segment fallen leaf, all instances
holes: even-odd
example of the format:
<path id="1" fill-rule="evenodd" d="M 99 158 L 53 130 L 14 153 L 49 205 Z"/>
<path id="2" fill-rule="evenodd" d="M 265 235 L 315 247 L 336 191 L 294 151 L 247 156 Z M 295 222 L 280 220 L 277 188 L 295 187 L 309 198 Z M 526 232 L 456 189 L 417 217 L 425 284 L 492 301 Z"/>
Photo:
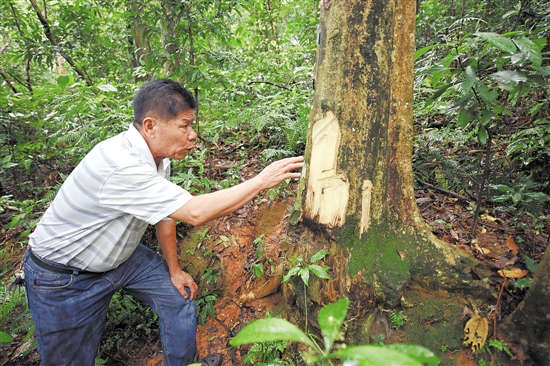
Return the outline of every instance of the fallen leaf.
<path id="1" fill-rule="evenodd" d="M 497 220 L 498 219 L 487 214 L 482 214 L 481 217 L 482 218 L 488 221 L 488 222 L 495 223 Z"/>
<path id="2" fill-rule="evenodd" d="M 459 238 L 458 234 L 455 230 L 451 229 L 450 232 L 451 235 L 453 239 L 458 240 L 459 240 Z"/>
<path id="3" fill-rule="evenodd" d="M 519 248 L 515 242 L 512 236 L 508 236 L 505 243 L 506 243 L 506 245 L 514 255 L 517 255 L 519 250 Z"/>
<path id="4" fill-rule="evenodd" d="M 528 270 L 523 269 L 515 267 L 514 268 L 508 269 L 502 269 L 497 271 L 499 275 L 505 278 L 512 278 L 517 279 L 525 277 L 528 274 Z"/>
<path id="5" fill-rule="evenodd" d="M 464 330 L 464 345 L 467 346 L 471 345 L 472 352 L 475 352 L 481 348 L 485 343 L 487 338 L 488 332 L 488 320 L 482 317 L 476 312 L 470 319 L 466 324 Z"/>

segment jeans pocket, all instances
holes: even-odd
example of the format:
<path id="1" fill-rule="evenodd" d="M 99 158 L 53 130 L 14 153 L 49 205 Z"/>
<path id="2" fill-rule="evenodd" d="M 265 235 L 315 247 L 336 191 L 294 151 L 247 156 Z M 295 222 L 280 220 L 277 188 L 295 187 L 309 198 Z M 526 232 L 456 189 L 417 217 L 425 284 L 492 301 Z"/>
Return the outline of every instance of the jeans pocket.
<path id="1" fill-rule="evenodd" d="M 48 290 L 63 289 L 69 287 L 73 283 L 74 279 L 74 275 L 70 274 L 58 273 L 46 271 L 34 271 L 34 278 L 32 284 L 34 289 L 39 290 Z"/>

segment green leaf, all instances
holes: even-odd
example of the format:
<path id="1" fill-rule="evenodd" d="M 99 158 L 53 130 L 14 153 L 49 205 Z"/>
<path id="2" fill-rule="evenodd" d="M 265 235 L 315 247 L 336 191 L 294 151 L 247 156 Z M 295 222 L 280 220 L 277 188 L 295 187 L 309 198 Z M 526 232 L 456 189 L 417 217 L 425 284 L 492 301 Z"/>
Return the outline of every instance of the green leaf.
<path id="1" fill-rule="evenodd" d="M 473 119 L 472 113 L 468 109 L 464 108 L 462 108 L 459 113 L 457 122 L 457 126 L 463 128 L 467 126 Z"/>
<path id="2" fill-rule="evenodd" d="M 328 251 L 323 249 L 319 251 L 312 256 L 310 260 L 310 263 L 313 263 L 318 261 L 322 259 L 329 253 Z"/>
<path id="3" fill-rule="evenodd" d="M 485 127 L 481 126 L 478 132 L 478 136 L 479 142 L 483 145 L 485 145 L 488 138 L 488 133 Z"/>
<path id="4" fill-rule="evenodd" d="M 310 264 L 308 267 L 308 268 L 316 277 L 324 279 L 330 279 L 330 277 L 326 270 L 328 267 L 325 268 L 315 264 Z"/>
<path id="5" fill-rule="evenodd" d="M 476 74 L 474 70 L 471 66 L 467 66 L 464 73 L 465 77 L 465 79 L 462 83 L 462 88 L 464 93 L 466 93 L 470 90 L 477 80 L 477 78 Z"/>
<path id="6" fill-rule="evenodd" d="M 256 278 L 257 278 L 261 277 L 264 273 L 264 267 L 263 263 L 257 263 L 253 265 L 253 272 Z"/>
<path id="7" fill-rule="evenodd" d="M 101 84 L 103 85 L 98 85 L 97 88 L 105 92 L 116 92 L 117 90 L 118 89 L 114 86 L 110 84 Z"/>
<path id="8" fill-rule="evenodd" d="M 3 331 L 0 331 L 0 343 L 8 343 L 12 341 L 13 340 L 12 336 L 7 333 Z"/>
<path id="9" fill-rule="evenodd" d="M 68 86 L 71 81 L 71 77 L 68 75 L 62 75 L 58 77 L 57 77 L 56 81 L 59 87 L 60 87 L 63 89 L 64 89 Z"/>
<path id="10" fill-rule="evenodd" d="M 540 50 L 538 46 L 534 42 L 529 39 L 525 37 L 521 37 L 521 38 L 514 40 L 520 50 L 527 58 L 531 63 L 537 67 L 541 67 L 542 61 L 542 55 Z"/>
<path id="11" fill-rule="evenodd" d="M 420 49 L 415 51 L 414 55 L 414 59 L 415 61 L 427 52 L 432 49 L 439 46 L 441 46 L 444 44 L 433 44 L 424 47 Z"/>
<path id="12" fill-rule="evenodd" d="M 512 196 L 512 200 L 515 205 L 519 203 L 521 201 L 522 195 L 520 192 L 515 192 Z"/>
<path id="13" fill-rule="evenodd" d="M 261 342 L 286 341 L 294 341 L 304 343 L 313 348 L 315 348 L 315 346 L 311 339 L 297 327 L 291 323 L 283 319 L 277 318 L 267 318 L 253 321 L 247 325 L 234 337 L 230 341 L 230 345 L 234 347 L 246 344 Z"/>
<path id="14" fill-rule="evenodd" d="M 291 268 L 290 269 L 285 275 L 283 278 L 283 283 L 285 283 L 287 282 L 301 270 L 301 268 L 300 266 L 296 266 Z"/>
<path id="15" fill-rule="evenodd" d="M 330 354 L 328 358 L 337 358 L 344 361 L 357 361 L 356 366 L 373 366 L 388 365 L 411 366 L 423 366 L 423 364 L 415 359 L 400 351 L 383 346 L 369 345 L 363 345 L 361 346 L 351 346 Z"/>
<path id="16" fill-rule="evenodd" d="M 301 270 L 300 268 L 299 274 L 302 280 L 306 287 L 307 285 L 308 287 L 308 283 L 310 274 L 308 268 L 302 268 Z"/>
<path id="17" fill-rule="evenodd" d="M 474 34 L 474 35 L 485 40 L 500 50 L 511 54 L 515 53 L 517 49 L 513 41 L 508 38 L 496 33 L 488 32 L 478 32 Z"/>
<path id="18" fill-rule="evenodd" d="M 334 342 L 340 331 L 340 329 L 345 319 L 349 305 L 349 299 L 344 297 L 336 302 L 324 306 L 318 313 L 318 321 L 324 341 L 325 350 L 330 351 Z"/>
<path id="19" fill-rule="evenodd" d="M 534 259 L 533 259 L 528 256 L 524 256 L 524 260 L 526 267 L 531 273 L 535 274 L 537 270 L 537 265 Z"/>
<path id="20" fill-rule="evenodd" d="M 440 361 L 438 357 L 430 350 L 424 347 L 418 345 L 398 344 L 392 344 L 385 347 L 396 350 L 406 354 L 410 357 L 420 362 L 424 365 L 431 366 L 435 366 L 439 365 Z"/>
<path id="21" fill-rule="evenodd" d="M 494 90 L 489 89 L 485 84 L 479 82 L 478 86 L 478 90 L 481 97 L 484 102 L 490 105 L 494 104 L 498 95 L 496 91 Z"/>
<path id="22" fill-rule="evenodd" d="M 521 289 L 528 288 L 531 286 L 533 280 L 531 279 L 533 278 L 525 277 L 524 278 L 516 280 L 513 287 Z"/>
<path id="23" fill-rule="evenodd" d="M 523 82 L 527 81 L 527 77 L 519 72 L 506 70 L 502 71 L 496 72 L 490 75 L 491 78 L 496 81 L 502 83 L 516 83 Z"/>

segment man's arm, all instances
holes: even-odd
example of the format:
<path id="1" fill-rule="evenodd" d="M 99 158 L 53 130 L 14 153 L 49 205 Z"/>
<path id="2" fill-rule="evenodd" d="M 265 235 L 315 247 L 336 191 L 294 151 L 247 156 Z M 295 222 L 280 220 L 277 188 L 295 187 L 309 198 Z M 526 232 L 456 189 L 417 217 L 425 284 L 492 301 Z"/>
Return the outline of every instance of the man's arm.
<path id="1" fill-rule="evenodd" d="M 268 166 L 259 174 L 253 178 L 242 183 L 226 189 L 193 197 L 188 202 L 169 216 L 174 219 L 184 221 L 193 225 L 199 225 L 217 217 L 233 212 L 247 203 L 263 190 L 276 186 L 284 179 L 300 177 L 300 173 L 293 173 L 292 171 L 303 167 L 303 157 L 293 157 L 280 160 L 273 163 Z"/>
<path id="2" fill-rule="evenodd" d="M 187 273 L 181 270 L 178 261 L 177 253 L 176 232 L 175 222 L 171 220 L 168 221 L 161 221 L 156 224 L 156 236 L 168 266 L 170 276 L 172 284 L 175 286 L 184 298 L 188 298 L 188 295 L 185 289 L 186 286 L 190 291 L 190 301 L 196 298 L 198 287 L 191 276 Z"/>

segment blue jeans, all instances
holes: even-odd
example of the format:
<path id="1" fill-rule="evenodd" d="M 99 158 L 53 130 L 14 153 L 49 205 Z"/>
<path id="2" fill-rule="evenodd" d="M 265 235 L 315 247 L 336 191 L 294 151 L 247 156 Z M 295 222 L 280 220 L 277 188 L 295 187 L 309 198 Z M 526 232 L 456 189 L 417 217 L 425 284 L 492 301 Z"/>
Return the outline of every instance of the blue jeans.
<path id="1" fill-rule="evenodd" d="M 165 366 L 182 365 L 193 362 L 196 349 L 195 339 L 196 325 L 196 309 L 194 301 L 184 299 L 171 282 L 165 261 L 152 250 L 140 244 L 130 258 L 116 269 L 102 274 L 80 273 L 76 270 L 71 274 L 59 273 L 42 268 L 34 262 L 27 252 L 24 260 L 25 282 L 29 306 L 35 325 L 35 332 L 42 366 L 52 365 L 61 366 L 67 365 L 84 366 L 93 365 L 97 353 L 110 300 L 115 291 L 122 288 L 135 297 L 150 305 L 158 316 Z M 57 265 L 52 262 L 45 260 L 48 264 Z M 70 267 L 56 265 L 66 269 Z"/>

